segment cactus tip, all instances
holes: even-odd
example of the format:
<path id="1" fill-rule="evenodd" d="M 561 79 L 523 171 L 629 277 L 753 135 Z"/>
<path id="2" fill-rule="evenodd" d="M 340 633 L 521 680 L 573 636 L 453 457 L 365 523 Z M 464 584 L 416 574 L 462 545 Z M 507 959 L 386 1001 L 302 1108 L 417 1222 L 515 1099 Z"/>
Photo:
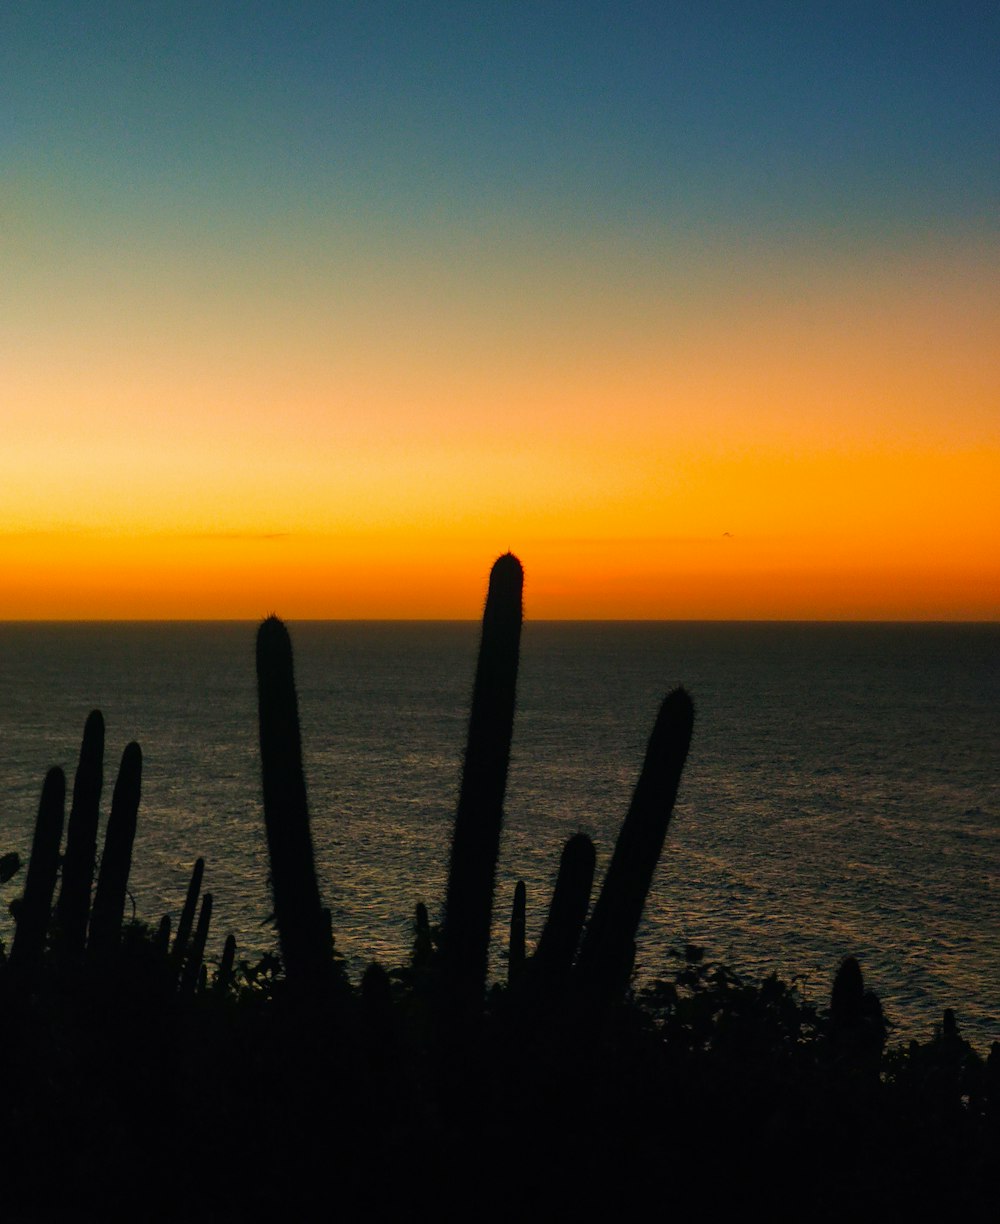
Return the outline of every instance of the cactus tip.
<path id="1" fill-rule="evenodd" d="M 272 614 L 260 623 L 257 634 L 256 649 L 258 668 L 264 666 L 270 671 L 275 668 L 279 671 L 290 664 L 292 653 L 291 639 L 286 626 L 280 618 Z"/>
<path id="2" fill-rule="evenodd" d="M 258 642 L 286 639 L 288 638 L 287 630 L 283 622 L 276 614 L 272 613 L 262 621 L 258 629 Z"/>
<path id="3" fill-rule="evenodd" d="M 501 554 L 494 563 L 493 568 L 502 567 L 512 573 L 523 573 L 523 568 L 518 558 L 509 548 L 505 553 Z"/>
<path id="4" fill-rule="evenodd" d="M 519 586 L 523 584 L 523 566 L 515 554 L 508 550 L 495 561 L 491 570 L 490 579 L 490 586 L 496 580 L 511 583 L 515 583 Z"/>
<path id="5" fill-rule="evenodd" d="M 693 722 L 694 712 L 694 704 L 687 690 L 682 687 L 678 687 L 671 691 L 664 700 L 663 709 L 670 712 L 676 717 Z"/>

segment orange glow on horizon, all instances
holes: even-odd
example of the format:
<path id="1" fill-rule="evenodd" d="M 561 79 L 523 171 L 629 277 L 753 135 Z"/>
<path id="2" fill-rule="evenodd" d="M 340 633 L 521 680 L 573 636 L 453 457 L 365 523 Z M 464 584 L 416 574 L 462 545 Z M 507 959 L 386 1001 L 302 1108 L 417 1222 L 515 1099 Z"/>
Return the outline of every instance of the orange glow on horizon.
<path id="1" fill-rule="evenodd" d="M 1000 599 L 1000 563 L 970 555 L 921 559 L 918 549 L 901 550 L 899 556 L 858 562 L 847 547 L 820 547 L 816 541 L 764 539 L 585 539 L 527 542 L 448 538 L 415 548 L 406 535 L 390 539 L 315 537 L 87 537 L 69 534 L 1 540 L 0 561 L 6 571 L 5 619 L 87 620 L 92 619 L 258 619 L 273 611 L 288 619 L 477 619 L 490 563 L 510 542 L 526 566 L 526 616 L 530 619 L 620 619 L 995 620 Z"/>
<path id="2" fill-rule="evenodd" d="M 591 252 L 573 269 L 479 268 L 492 293 L 477 292 L 444 264 L 425 285 L 420 261 L 364 280 L 358 267 L 335 294 L 299 269 L 299 308 L 268 296 L 282 277 L 272 268 L 260 296 L 245 279 L 200 296 L 194 268 L 158 296 L 155 277 L 80 300 L 27 311 L 4 375 L 4 444 L 0 454 L 0 619 L 255 619 L 270 611 L 295 618 L 476 618 L 491 559 L 510 546 L 526 564 L 526 608 L 533 619 L 996 619 L 1000 613 L 1000 311 L 997 250 L 980 245 L 837 264 L 772 250 L 682 268 L 670 284 L 666 256 L 653 271 L 608 275 Z"/>

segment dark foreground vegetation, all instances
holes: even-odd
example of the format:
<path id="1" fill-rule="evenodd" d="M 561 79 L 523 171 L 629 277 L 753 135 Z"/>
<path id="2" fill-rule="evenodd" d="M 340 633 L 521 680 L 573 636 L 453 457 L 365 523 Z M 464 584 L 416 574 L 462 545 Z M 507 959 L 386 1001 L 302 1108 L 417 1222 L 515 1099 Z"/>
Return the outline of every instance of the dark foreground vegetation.
<path id="1" fill-rule="evenodd" d="M 683 689 L 665 697 L 605 879 L 591 907 L 595 851 L 580 833 L 563 850 L 542 936 L 531 955 L 525 945 L 525 894 L 519 884 L 511 904 L 507 979 L 487 982 L 496 865 L 513 718 L 521 618 L 521 566 L 509 553 L 493 567 L 485 611 L 442 925 L 417 906 L 411 959 L 399 968 L 370 965 L 359 984 L 350 982 L 338 957 L 313 864 L 290 641 L 281 621 L 265 620 L 256 641 L 263 795 L 278 951 L 248 964 L 229 937 L 218 964 L 204 962 L 212 905 L 199 859 L 179 915 L 152 928 L 123 920 L 141 786 L 141 751 L 128 745 L 117 777 L 98 866 L 97 846 L 104 759 L 104 722 L 96 710 L 86 722 L 63 848 L 66 780 L 57 768 L 46 777 L 10 949 L 0 965 L 0 1210 L 8 1220 L 273 1220 L 521 1217 L 547 1220 L 745 1214 L 774 1219 L 997 1219 L 1000 1145 L 1000 1045 L 985 1055 L 966 1044 L 950 1011 L 926 1042 L 888 1050 L 882 1009 L 849 955 L 835 972 L 826 1005 L 813 1007 L 776 977 L 749 983 L 693 947 L 672 950 L 674 972 L 637 994 L 631 988 L 635 935 L 667 828 L 692 733 L 693 707 Z M 20 876 L 15 854 L 0 859 L 3 881 Z"/>

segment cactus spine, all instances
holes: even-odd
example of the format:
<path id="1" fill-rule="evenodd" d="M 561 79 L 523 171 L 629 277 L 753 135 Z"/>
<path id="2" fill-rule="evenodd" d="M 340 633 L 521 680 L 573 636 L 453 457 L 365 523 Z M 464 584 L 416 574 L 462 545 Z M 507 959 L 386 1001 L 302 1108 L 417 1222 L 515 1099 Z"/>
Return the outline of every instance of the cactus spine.
<path id="1" fill-rule="evenodd" d="M 443 969 L 449 993 L 462 995 L 474 1006 L 481 1002 L 485 986 L 496 866 L 502 821 L 502 813 L 512 735 L 522 613 L 523 570 L 517 558 L 508 552 L 493 564 L 485 606 L 459 802 L 454 829 L 443 931 Z"/>
<path id="2" fill-rule="evenodd" d="M 282 955 L 289 980 L 300 983 L 324 978 L 330 971 L 330 945 L 316 881 L 305 786 L 291 644 L 287 630 L 276 616 L 263 621 L 258 631 L 256 657 L 263 802 L 271 869 L 271 890 Z"/>
<path id="3" fill-rule="evenodd" d="M 577 966 L 580 984 L 596 1001 L 610 1002 L 625 989 L 634 959 L 634 941 L 652 879 L 661 852 L 690 742 L 693 724 L 693 705 L 687 693 L 678 687 L 664 699 L 648 743 L 645 760 L 598 899 L 582 945 Z"/>
<path id="4" fill-rule="evenodd" d="M 43 784 L 23 896 L 17 914 L 17 925 L 10 957 L 12 971 L 30 977 L 40 959 L 44 949 L 59 861 L 59 847 L 64 821 L 65 795 L 65 777 L 62 770 L 57 767 L 49 770 Z"/>

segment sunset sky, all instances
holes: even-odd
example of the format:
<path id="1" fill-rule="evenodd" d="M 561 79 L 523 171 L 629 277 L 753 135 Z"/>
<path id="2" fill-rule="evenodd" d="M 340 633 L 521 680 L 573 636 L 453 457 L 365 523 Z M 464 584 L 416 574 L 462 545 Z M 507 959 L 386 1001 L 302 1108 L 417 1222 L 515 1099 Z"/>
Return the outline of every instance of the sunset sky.
<path id="1" fill-rule="evenodd" d="M 0 618 L 477 617 L 491 561 L 509 547 L 524 561 L 529 618 L 998 619 L 1000 593 L 1000 6 L 983 3 L 629 2 L 104 3 L 4 0 L 0 19 Z"/>

